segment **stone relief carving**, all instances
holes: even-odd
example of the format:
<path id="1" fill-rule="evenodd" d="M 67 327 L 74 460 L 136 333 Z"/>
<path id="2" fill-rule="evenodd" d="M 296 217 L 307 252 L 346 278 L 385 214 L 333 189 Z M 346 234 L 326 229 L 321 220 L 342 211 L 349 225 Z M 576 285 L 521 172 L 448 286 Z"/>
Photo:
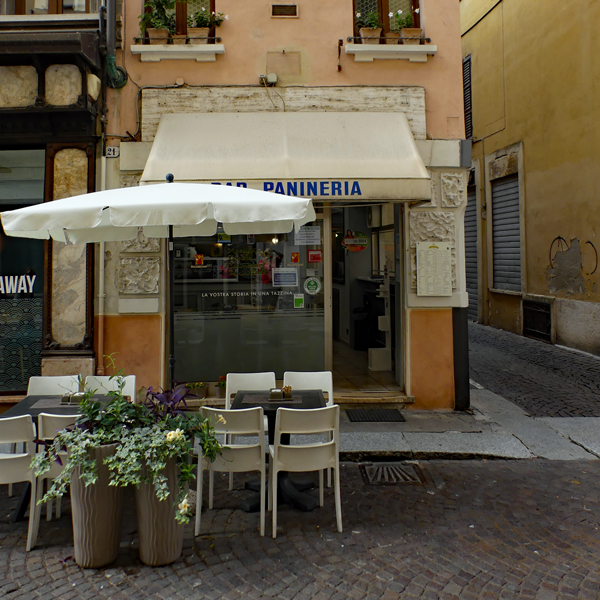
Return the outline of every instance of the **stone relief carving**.
<path id="1" fill-rule="evenodd" d="M 409 214 L 411 275 L 410 280 L 412 289 L 416 289 L 417 285 L 416 276 L 416 243 L 423 241 L 431 241 L 448 242 L 451 244 L 452 282 L 452 288 L 456 289 L 456 253 L 455 242 L 456 236 L 455 213 L 447 211 L 414 211 Z"/>
<path id="2" fill-rule="evenodd" d="M 425 202 L 419 205 L 419 207 L 439 207 L 439 172 L 431 169 L 427 169 L 428 173 L 430 177 L 431 191 L 431 199 L 429 202 Z"/>
<path id="3" fill-rule="evenodd" d="M 160 257 L 121 257 L 119 267 L 116 284 L 120 294 L 157 294 L 159 291 Z"/>
<path id="4" fill-rule="evenodd" d="M 464 173 L 459 171 L 460 172 L 442 172 L 440 177 L 441 199 L 441 203 L 442 207 L 459 207 L 466 198 L 466 192 L 464 182 Z"/>
<path id="5" fill-rule="evenodd" d="M 37 72 L 34 66 L 24 65 L 17 66 L 0 66 L 0 108 L 25 107 L 35 105 L 38 89 L 38 77 Z"/>
<path id="6" fill-rule="evenodd" d="M 137 238 L 130 240 L 120 242 L 120 252 L 125 253 L 160 252 L 160 240 L 157 238 L 147 238 L 140 229 Z"/>
<path id="7" fill-rule="evenodd" d="M 56 106 L 67 106 L 77 103 L 79 97 L 82 93 L 82 78 L 80 70 L 76 65 L 70 64 L 61 64 L 59 65 L 52 65 L 46 69 L 45 76 L 45 99 L 48 104 Z"/>

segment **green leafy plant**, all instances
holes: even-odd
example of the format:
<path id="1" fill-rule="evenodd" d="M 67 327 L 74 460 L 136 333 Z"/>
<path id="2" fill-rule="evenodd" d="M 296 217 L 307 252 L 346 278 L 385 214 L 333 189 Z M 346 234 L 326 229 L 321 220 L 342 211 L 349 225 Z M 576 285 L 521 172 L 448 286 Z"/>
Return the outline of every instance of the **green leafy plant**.
<path id="1" fill-rule="evenodd" d="M 389 17 L 394 20 L 393 26 L 393 30 L 397 31 L 406 28 L 413 28 L 415 25 L 413 14 L 410 10 L 405 16 L 402 10 L 398 10 L 396 13 L 390 12 Z M 416 14 L 420 13 L 418 8 L 414 10 L 415 15 Z"/>
<path id="2" fill-rule="evenodd" d="M 32 468 L 38 476 L 50 470 L 52 463 L 65 461 L 63 469 L 41 501 L 45 502 L 65 494 L 76 469 L 87 487 L 98 480 L 96 461 L 91 456 L 91 451 L 105 444 L 117 444 L 116 453 L 105 459 L 109 472 L 110 485 L 121 486 L 145 483 L 154 485 L 157 498 L 164 501 L 169 495 L 166 478 L 163 472 L 169 459 L 176 458 L 179 473 L 176 500 L 176 520 L 181 523 L 189 522 L 190 503 L 187 497 L 186 486 L 195 477 L 190 459 L 195 439 L 202 455 L 213 461 L 222 450 L 210 422 L 194 412 L 186 411 L 186 398 L 194 394 L 183 384 L 178 384 L 171 390 L 148 390 L 146 404 L 131 404 L 122 394 L 125 384 L 123 370 L 114 375 L 117 381 L 117 390 L 107 393 L 111 396 L 107 403 L 93 398 L 95 390 L 87 389 L 80 405 L 80 414 L 75 425 L 59 432 L 50 445 L 33 459 Z"/>
<path id="3" fill-rule="evenodd" d="M 164 28 L 168 29 L 170 33 L 175 33 L 175 17 L 174 13 L 175 5 L 175 0 L 147 0 L 144 4 L 145 12 L 139 16 L 141 33 L 144 34 L 148 28 Z"/>
<path id="4" fill-rule="evenodd" d="M 372 11 L 363 16 L 360 12 L 356 12 L 356 24 L 357 28 L 369 28 L 374 29 L 382 27 L 378 11 Z"/>
<path id="5" fill-rule="evenodd" d="M 201 10 L 196 12 L 190 17 L 187 18 L 188 26 L 195 27 L 219 27 L 224 21 L 230 18 L 222 13 L 209 12 L 205 8 L 201 8 Z"/>

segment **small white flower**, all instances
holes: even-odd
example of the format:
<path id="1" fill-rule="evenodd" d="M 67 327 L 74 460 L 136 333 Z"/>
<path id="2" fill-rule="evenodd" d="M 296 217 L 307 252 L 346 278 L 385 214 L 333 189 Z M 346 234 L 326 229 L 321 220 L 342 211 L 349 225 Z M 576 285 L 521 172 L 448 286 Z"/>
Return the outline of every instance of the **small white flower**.
<path id="1" fill-rule="evenodd" d="M 419 8 L 418 8 L 414 10 L 415 14 L 419 14 L 420 10 Z"/>
<path id="2" fill-rule="evenodd" d="M 395 15 L 393 14 L 395 13 L 391 12 L 387 15 L 391 18 Z"/>
<path id="3" fill-rule="evenodd" d="M 227 15 L 225 15 L 224 18 L 225 20 L 229 20 L 229 16 Z"/>
<path id="4" fill-rule="evenodd" d="M 359 12 L 357 12 L 356 15 L 357 18 L 360 18 L 361 17 L 361 13 Z"/>
<path id="5" fill-rule="evenodd" d="M 226 421 L 222 414 L 219 414 L 218 417 L 218 422 L 223 423 L 221 424 L 226 424 Z"/>
<path id="6" fill-rule="evenodd" d="M 190 509 L 190 503 L 187 495 L 179 504 L 178 506 L 179 510 L 183 513 L 188 513 Z"/>
<path id="7" fill-rule="evenodd" d="M 399 15 L 401 15 L 403 11 L 402 10 L 398 10 L 397 13 Z"/>
<path id="8" fill-rule="evenodd" d="M 169 431 L 166 436 L 167 442 L 171 443 L 178 440 L 183 437 L 183 432 L 181 429 L 177 429 L 173 431 Z"/>
<path id="9" fill-rule="evenodd" d="M 203 7 L 200 9 L 204 12 L 206 9 Z"/>

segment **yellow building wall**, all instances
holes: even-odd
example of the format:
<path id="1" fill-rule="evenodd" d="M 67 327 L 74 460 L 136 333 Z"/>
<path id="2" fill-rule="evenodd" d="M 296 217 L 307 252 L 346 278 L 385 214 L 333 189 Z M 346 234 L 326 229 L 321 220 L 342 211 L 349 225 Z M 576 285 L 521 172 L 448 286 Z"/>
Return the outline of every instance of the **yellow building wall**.
<path id="1" fill-rule="evenodd" d="M 473 159 L 481 158 L 479 177 L 484 180 L 484 157 L 517 143 L 522 143 L 524 196 L 521 200 L 524 223 L 522 258 L 525 268 L 526 293 L 594 303 L 600 301 L 600 269 L 593 273 L 600 244 L 600 208 L 597 176 L 600 166 L 600 139 L 596 127 L 600 114 L 599 91 L 600 65 L 596 41 L 600 18 L 600 3 L 593 0 L 579 0 L 575 3 L 553 0 L 526 2 L 519 0 L 462 0 L 460 4 L 463 56 L 471 55 L 474 139 Z M 514 299 L 507 299 L 505 313 L 514 308 Z M 600 324 L 600 317 L 594 309 L 590 313 Z M 481 197 L 483 208 L 490 199 Z M 483 229 L 491 226 L 482 221 Z"/>

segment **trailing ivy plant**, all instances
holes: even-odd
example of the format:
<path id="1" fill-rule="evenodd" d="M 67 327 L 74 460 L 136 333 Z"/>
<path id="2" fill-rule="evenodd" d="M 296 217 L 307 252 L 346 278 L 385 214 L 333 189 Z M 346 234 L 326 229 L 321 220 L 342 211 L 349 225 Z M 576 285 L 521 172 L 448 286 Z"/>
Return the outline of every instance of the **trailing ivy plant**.
<path id="1" fill-rule="evenodd" d="M 195 438 L 203 456 L 213 461 L 222 450 L 208 419 L 203 419 L 198 413 L 186 411 L 186 398 L 193 395 L 184 384 L 177 385 L 171 390 L 148 391 L 147 404 L 132 404 L 122 395 L 125 383 L 122 369 L 115 374 L 118 389 L 108 393 L 110 399 L 107 403 L 93 398 L 95 390 L 87 389 L 80 405 L 80 414 L 75 425 L 59 432 L 45 452 L 37 454 L 32 463 L 32 468 L 37 476 L 49 471 L 52 463 L 65 461 L 63 469 L 40 503 L 65 495 L 75 469 L 79 468 L 79 476 L 87 486 L 95 483 L 98 479 L 96 462 L 91 456 L 91 451 L 105 444 L 117 444 L 116 452 L 104 461 L 109 469 L 109 484 L 117 486 L 153 484 L 158 500 L 165 500 L 169 495 L 167 480 L 163 472 L 169 459 L 176 458 L 179 474 L 178 478 L 175 517 L 179 523 L 188 523 L 190 504 L 186 492 L 187 484 L 195 478 L 190 458 Z"/>

